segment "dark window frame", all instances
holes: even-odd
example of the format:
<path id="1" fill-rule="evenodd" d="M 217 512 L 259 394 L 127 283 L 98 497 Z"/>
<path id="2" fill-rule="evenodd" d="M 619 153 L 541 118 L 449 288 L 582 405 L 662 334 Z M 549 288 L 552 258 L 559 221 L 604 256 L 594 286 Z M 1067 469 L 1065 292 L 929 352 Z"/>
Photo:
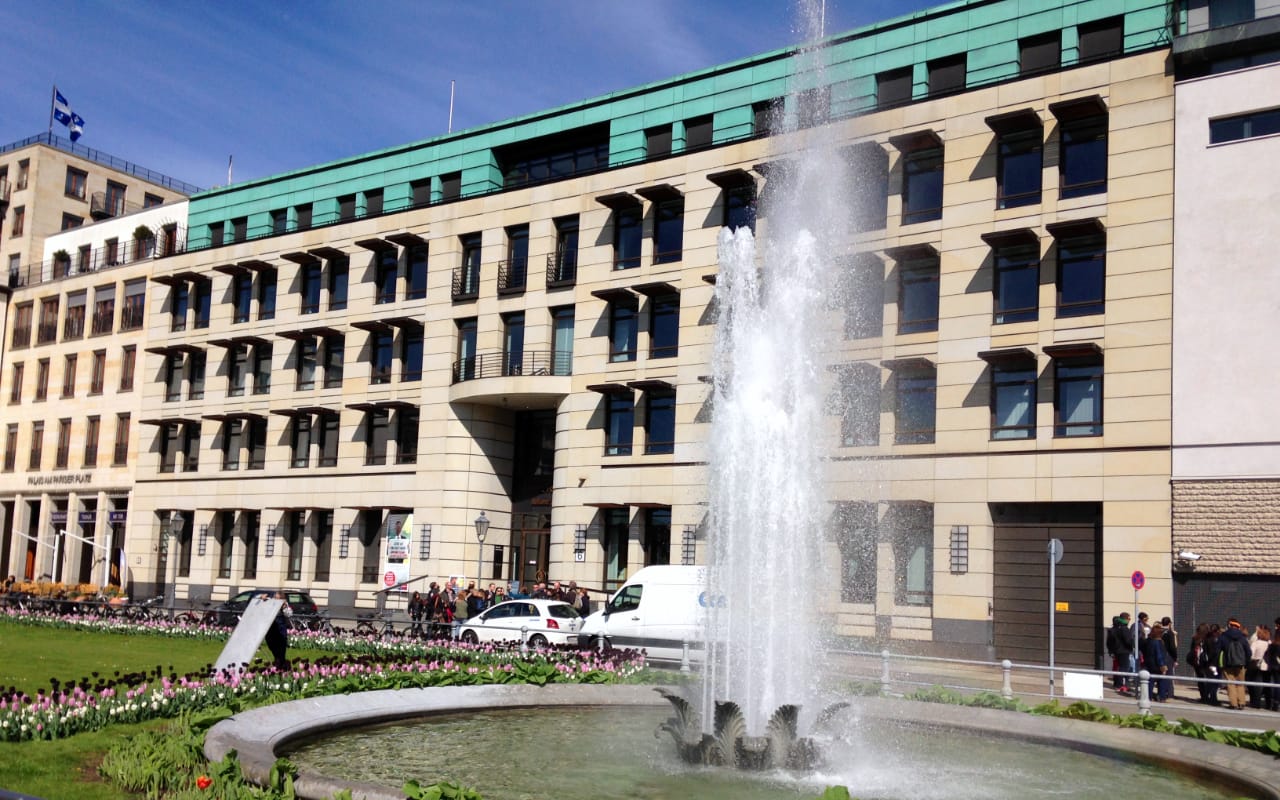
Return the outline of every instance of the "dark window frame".
<path id="1" fill-rule="evenodd" d="M 1037 435 L 1038 375 L 1034 359 L 1025 359 L 992 364 L 990 370 L 990 440 L 995 441 L 1034 439 Z M 1021 422 L 1006 424 L 1000 421 L 1008 416 L 1005 403 L 1011 397 L 1004 391 L 1013 389 L 1029 393 L 1029 400 L 1026 413 L 1021 417 Z"/>

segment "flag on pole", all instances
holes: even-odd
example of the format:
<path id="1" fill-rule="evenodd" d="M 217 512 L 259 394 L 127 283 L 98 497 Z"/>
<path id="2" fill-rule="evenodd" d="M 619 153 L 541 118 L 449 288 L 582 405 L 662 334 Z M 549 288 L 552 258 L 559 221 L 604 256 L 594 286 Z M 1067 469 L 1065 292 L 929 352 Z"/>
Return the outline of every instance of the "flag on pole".
<path id="1" fill-rule="evenodd" d="M 72 142 L 77 141 L 82 134 L 84 120 L 78 115 L 73 112 L 67 100 L 55 87 L 52 113 L 55 120 L 69 129 L 69 137 Z"/>

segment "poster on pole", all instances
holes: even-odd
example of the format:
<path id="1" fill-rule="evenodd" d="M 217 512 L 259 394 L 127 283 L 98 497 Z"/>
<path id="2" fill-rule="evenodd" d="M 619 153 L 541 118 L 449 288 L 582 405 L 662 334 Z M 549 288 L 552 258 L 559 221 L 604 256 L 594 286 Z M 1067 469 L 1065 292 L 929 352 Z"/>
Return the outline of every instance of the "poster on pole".
<path id="1" fill-rule="evenodd" d="M 384 528 L 384 558 L 382 568 L 384 588 L 393 588 L 398 591 L 406 591 L 404 584 L 410 577 L 411 559 L 411 543 L 413 527 L 413 513 L 393 513 L 388 515 Z"/>

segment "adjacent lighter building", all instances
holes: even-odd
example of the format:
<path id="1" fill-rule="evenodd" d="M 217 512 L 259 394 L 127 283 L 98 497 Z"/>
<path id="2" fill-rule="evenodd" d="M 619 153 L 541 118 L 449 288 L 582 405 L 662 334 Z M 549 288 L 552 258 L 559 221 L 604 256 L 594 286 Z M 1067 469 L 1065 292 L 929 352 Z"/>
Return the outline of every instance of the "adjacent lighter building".
<path id="1" fill-rule="evenodd" d="M 1184 625 L 1236 616 L 1249 626 L 1271 622 L 1280 612 L 1276 564 L 1280 563 L 1280 419 L 1275 412 L 1274 383 L 1280 372 L 1280 352 L 1276 348 L 1280 303 L 1277 299 L 1277 212 L 1280 207 L 1280 3 L 1196 3 L 1185 9 L 1172 47 L 1176 69 L 1175 303 L 1174 308 L 1173 539 L 1176 611 Z"/>
<path id="2" fill-rule="evenodd" d="M 1168 6 L 1159 0 L 1055 0 L 1030 13 L 1016 0 L 968 0 L 829 38 L 822 49 L 823 71 L 802 69 L 795 51 L 779 51 L 516 119 L 195 195 L 188 204 L 186 245 L 147 264 L 145 323 L 137 337 L 136 440 L 121 576 L 141 595 L 175 583 L 179 602 L 217 600 L 247 586 L 301 586 L 335 609 L 374 605 L 401 579 L 558 580 L 611 589 L 642 565 L 703 560 L 708 438 L 717 236 L 722 226 L 769 229 L 767 194 L 781 164 L 820 126 L 838 138 L 860 197 L 848 210 L 853 233 L 830 265 L 830 290 L 856 294 L 865 313 L 851 314 L 831 340 L 808 342 L 832 361 L 829 572 L 783 601 L 830 612 L 835 632 L 988 656 L 1045 659 L 1049 541 L 1065 542 L 1057 590 L 1058 660 L 1095 665 L 1103 621 L 1132 601 L 1130 574 L 1146 571 L 1145 606 L 1166 611 L 1173 601 L 1170 530 L 1174 109 Z M 43 537 L 44 513 L 22 517 L 33 538 Z M 84 510 L 89 494 L 76 491 L 66 510 Z"/>

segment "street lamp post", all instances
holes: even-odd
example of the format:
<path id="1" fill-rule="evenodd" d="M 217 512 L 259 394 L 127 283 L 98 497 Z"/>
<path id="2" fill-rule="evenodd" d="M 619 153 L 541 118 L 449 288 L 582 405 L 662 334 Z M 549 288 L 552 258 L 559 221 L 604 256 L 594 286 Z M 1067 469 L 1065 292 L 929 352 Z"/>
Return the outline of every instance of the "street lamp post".
<path id="1" fill-rule="evenodd" d="M 483 547 L 490 524 L 490 522 L 483 510 L 475 520 L 474 523 L 479 546 L 477 557 L 477 588 L 482 584 Z"/>
<path id="2" fill-rule="evenodd" d="M 163 523 L 166 549 L 165 603 L 170 621 L 174 619 L 176 599 L 176 580 L 177 572 L 176 553 L 173 545 L 182 528 L 183 522 L 180 512 L 172 510 L 167 518 Z"/>

